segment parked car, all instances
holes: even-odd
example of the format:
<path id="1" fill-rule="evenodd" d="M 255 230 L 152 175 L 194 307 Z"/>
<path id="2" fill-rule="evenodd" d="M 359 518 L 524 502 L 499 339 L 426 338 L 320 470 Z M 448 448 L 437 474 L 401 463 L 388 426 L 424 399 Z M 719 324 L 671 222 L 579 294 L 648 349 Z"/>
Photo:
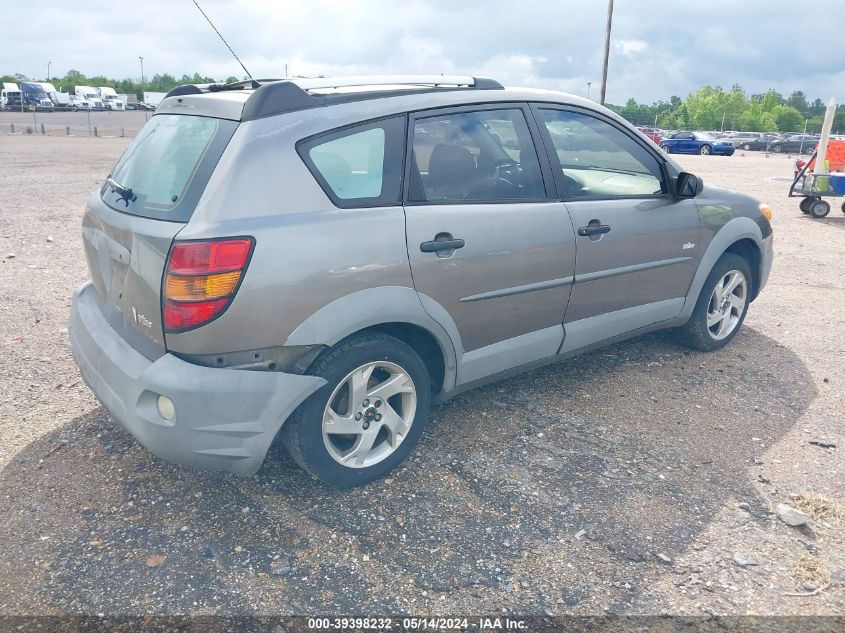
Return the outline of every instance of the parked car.
<path id="1" fill-rule="evenodd" d="M 810 154 L 818 143 L 820 137 L 812 135 L 807 135 L 799 134 L 776 140 L 769 144 L 769 151 L 777 153 L 801 153 Z"/>
<path id="2" fill-rule="evenodd" d="M 781 140 L 782 137 L 775 135 L 762 134 L 754 138 L 750 139 L 746 138 L 737 146 L 740 148 L 747 151 L 763 150 L 767 150 L 770 144 L 777 140 Z M 731 140 L 736 144 L 736 138 Z"/>
<path id="3" fill-rule="evenodd" d="M 74 294 L 69 329 L 73 354 L 86 382 L 117 421 L 155 454 L 178 464 L 254 474 L 277 436 L 304 470 L 331 484 L 351 487 L 384 475 L 405 459 L 423 432 L 430 406 L 483 383 L 657 329 L 674 328 L 683 343 L 703 352 L 722 348 L 737 335 L 752 301 L 766 284 L 772 261 L 771 211 L 752 197 L 703 185 L 617 115 L 591 101 L 562 93 L 504 88 L 492 79 L 424 76 L 246 82 L 211 87 L 183 86 L 171 91 L 87 203 L 81 232 L 91 279 Z M 460 432 L 460 419 L 439 429 Z M 701 207 L 719 210 L 702 221 Z"/>
<path id="4" fill-rule="evenodd" d="M 718 139 L 704 132 L 679 131 L 662 140 L 660 147 L 667 153 L 676 153 L 710 155 L 733 155 L 735 148 L 731 141 Z"/>
<path id="5" fill-rule="evenodd" d="M 752 141 L 757 139 L 765 133 L 759 132 L 733 132 L 726 137 L 733 143 L 735 147 L 740 147 L 743 143 Z"/>
<path id="6" fill-rule="evenodd" d="M 650 127 L 639 127 L 638 129 L 648 138 L 656 144 L 658 145 L 662 142 L 662 137 L 659 129 Z"/>

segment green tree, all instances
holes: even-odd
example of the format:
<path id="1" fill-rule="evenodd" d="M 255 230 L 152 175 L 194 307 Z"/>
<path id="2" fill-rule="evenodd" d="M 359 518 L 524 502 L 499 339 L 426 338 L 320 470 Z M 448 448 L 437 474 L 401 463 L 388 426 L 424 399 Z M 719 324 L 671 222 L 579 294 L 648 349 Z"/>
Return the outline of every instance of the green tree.
<path id="1" fill-rule="evenodd" d="M 793 107 L 786 105 L 777 105 L 771 111 L 777 130 L 781 132 L 796 131 L 803 129 L 804 120 L 800 112 Z"/>
<path id="2" fill-rule="evenodd" d="M 797 110 L 803 116 L 807 116 L 809 105 L 803 91 L 798 90 L 793 92 L 787 100 L 787 104 Z"/>

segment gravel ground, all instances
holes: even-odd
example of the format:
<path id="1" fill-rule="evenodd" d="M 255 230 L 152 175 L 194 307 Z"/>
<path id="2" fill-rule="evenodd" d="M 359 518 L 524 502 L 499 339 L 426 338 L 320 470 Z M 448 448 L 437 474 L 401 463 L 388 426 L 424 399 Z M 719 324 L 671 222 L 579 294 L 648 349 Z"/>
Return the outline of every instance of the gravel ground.
<path id="1" fill-rule="evenodd" d="M 117 426 L 82 383 L 70 355 L 66 326 L 71 294 L 87 277 L 78 227 L 87 193 L 97 186 L 128 140 L 7 136 L 0 136 L 0 438 L 0 614 L 317 614 L 381 613 L 650 614 L 845 614 L 845 544 L 843 444 L 845 321 L 845 218 L 837 207 L 826 220 L 809 220 L 786 195 L 791 164 L 785 156 L 679 157 L 681 164 L 707 181 L 747 192 L 773 204 L 776 259 L 769 285 L 750 310 L 744 330 L 728 348 L 708 355 L 681 349 L 666 333 L 650 335 L 476 390 L 439 407 L 412 458 L 391 477 L 361 489 L 337 492 L 310 479 L 279 454 L 250 479 L 185 470 L 157 460 Z M 791 528 L 773 513 L 782 502 L 814 510 L 807 526 Z M 812 504 L 797 495 L 821 494 Z"/>

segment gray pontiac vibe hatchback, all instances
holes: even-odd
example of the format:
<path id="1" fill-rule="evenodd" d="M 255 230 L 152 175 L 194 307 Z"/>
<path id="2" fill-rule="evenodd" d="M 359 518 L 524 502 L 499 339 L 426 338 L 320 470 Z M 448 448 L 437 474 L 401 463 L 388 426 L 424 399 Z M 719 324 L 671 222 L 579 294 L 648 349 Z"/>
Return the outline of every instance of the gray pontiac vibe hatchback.
<path id="1" fill-rule="evenodd" d="M 88 202 L 81 230 L 91 278 L 74 296 L 70 324 L 72 351 L 84 379 L 116 421 L 156 455 L 175 463 L 248 475 L 257 471 L 277 437 L 303 469 L 334 486 L 355 486 L 384 475 L 404 460 L 421 436 L 432 405 L 474 386 L 656 329 L 675 328 L 681 341 L 703 352 L 722 348 L 739 332 L 748 309 L 766 283 L 773 257 L 769 208 L 744 194 L 703 185 L 622 118 L 591 101 L 558 92 L 505 88 L 491 79 L 439 75 L 248 81 L 222 85 L 184 85 L 170 92 Z"/>

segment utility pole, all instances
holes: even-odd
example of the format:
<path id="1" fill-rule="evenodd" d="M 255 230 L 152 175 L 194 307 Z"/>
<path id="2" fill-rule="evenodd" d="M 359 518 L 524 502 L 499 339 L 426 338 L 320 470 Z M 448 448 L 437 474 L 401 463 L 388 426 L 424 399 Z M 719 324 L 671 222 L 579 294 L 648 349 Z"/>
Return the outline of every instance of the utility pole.
<path id="1" fill-rule="evenodd" d="M 47 68 L 47 77 L 46 81 L 49 82 L 50 80 L 50 71 L 51 61 L 48 61 Z"/>
<path id="2" fill-rule="evenodd" d="M 608 10 L 606 28 L 602 77 L 600 104 L 604 106 L 606 95 L 607 79 L 610 48 L 611 31 L 614 0 L 608 0 Z"/>
<path id="3" fill-rule="evenodd" d="M 588 81 L 586 84 L 587 86 L 587 99 L 589 100 L 590 98 L 591 82 Z"/>

